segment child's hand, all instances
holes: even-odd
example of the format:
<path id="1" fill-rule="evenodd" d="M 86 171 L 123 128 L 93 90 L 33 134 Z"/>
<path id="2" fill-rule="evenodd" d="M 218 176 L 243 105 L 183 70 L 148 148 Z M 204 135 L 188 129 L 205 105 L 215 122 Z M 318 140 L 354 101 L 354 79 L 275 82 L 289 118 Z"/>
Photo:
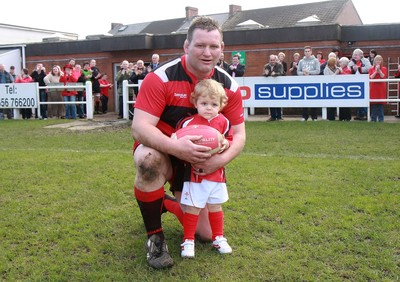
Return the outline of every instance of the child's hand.
<path id="1" fill-rule="evenodd" d="M 218 153 L 222 153 L 224 151 L 229 148 L 230 145 L 227 139 L 224 138 L 221 144 L 221 148 L 219 152 L 218 150 Z"/>

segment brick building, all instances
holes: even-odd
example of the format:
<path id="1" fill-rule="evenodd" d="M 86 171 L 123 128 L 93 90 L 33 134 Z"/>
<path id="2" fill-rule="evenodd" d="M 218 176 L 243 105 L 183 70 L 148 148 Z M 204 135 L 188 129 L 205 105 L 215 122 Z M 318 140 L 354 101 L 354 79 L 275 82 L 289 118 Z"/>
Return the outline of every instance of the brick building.
<path id="1" fill-rule="evenodd" d="M 390 70 L 397 64 L 400 53 L 400 23 L 394 24 L 363 25 L 361 20 L 351 0 L 335 0 L 315 3 L 268 8 L 242 11 L 241 7 L 236 5 L 230 5 L 227 13 L 208 15 L 219 21 L 224 31 L 225 53 L 225 60 L 229 62 L 233 52 L 241 51 L 246 56 L 246 71 L 245 76 L 257 76 L 261 74 L 264 65 L 268 60 L 269 55 L 284 52 L 289 64 L 294 53 L 298 52 L 303 56 L 303 46 L 308 45 L 313 46 L 314 54 L 320 50 L 326 57 L 333 47 L 339 48 L 342 56 L 351 56 L 352 51 L 356 48 L 362 49 L 367 57 L 370 49 L 375 49 L 384 59 Z M 142 58 L 148 64 L 151 60 L 152 53 L 159 53 L 162 62 L 183 54 L 183 43 L 186 37 L 186 32 L 191 21 L 198 13 L 198 9 L 191 7 L 186 7 L 186 16 L 182 18 L 160 21 L 127 25 L 113 23 L 110 32 L 113 36 L 88 37 L 84 40 L 62 42 L 40 43 L 27 44 L 25 51 L 27 68 L 32 69 L 36 63 L 41 62 L 49 69 L 55 64 L 63 65 L 71 58 L 75 58 L 77 62 L 82 63 L 94 58 L 101 71 L 107 73 L 110 79 L 114 77 L 121 61 L 126 59 L 133 63 Z M 109 104 L 111 112 L 116 109 L 116 88 L 110 96 Z"/>

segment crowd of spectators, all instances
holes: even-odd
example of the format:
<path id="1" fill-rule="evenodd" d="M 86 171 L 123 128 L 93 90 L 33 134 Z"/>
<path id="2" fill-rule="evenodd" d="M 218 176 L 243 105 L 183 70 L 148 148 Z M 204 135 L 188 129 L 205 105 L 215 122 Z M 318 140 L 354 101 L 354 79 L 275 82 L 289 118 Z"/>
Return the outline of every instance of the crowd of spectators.
<path id="1" fill-rule="evenodd" d="M 283 52 L 269 55 L 269 61 L 264 66 L 262 75 L 268 77 L 292 75 L 306 76 L 311 75 L 330 75 L 369 74 L 370 79 L 388 78 L 388 69 L 383 66 L 383 58 L 377 54 L 376 50 L 371 49 L 368 57 L 364 57 L 364 52 L 360 49 L 354 49 L 351 58 L 340 56 L 340 50 L 334 47 L 325 60 L 323 52 L 318 51 L 314 57 L 312 46 L 305 46 L 303 58 L 297 51 L 290 62 L 285 61 L 286 56 Z M 101 72 L 94 59 L 77 65 L 75 59 L 71 59 L 63 66 L 53 65 L 48 73 L 42 63 L 38 63 L 33 71 L 29 75 L 29 70 L 24 68 L 21 74 L 15 74 L 15 67 L 11 66 L 7 73 L 4 64 L 0 64 L 0 83 L 17 83 L 36 82 L 41 86 L 59 84 L 92 82 L 92 91 L 94 99 L 94 114 L 103 114 L 108 112 L 108 94 L 113 85 L 109 81 L 106 73 Z M 123 119 L 122 82 L 127 79 L 130 84 L 137 84 L 149 73 L 160 65 L 160 58 L 159 54 L 153 54 L 150 63 L 146 65 L 142 59 L 132 63 L 127 60 L 122 61 L 115 76 L 117 85 L 118 111 L 118 117 Z M 40 117 L 35 109 L 35 117 L 45 119 L 49 117 L 73 119 L 86 117 L 86 108 L 81 104 L 40 104 Z M 39 89 L 40 102 L 63 102 L 85 101 L 85 90 L 72 91 L 57 89 L 53 90 Z M 231 63 L 225 62 L 223 52 L 217 65 L 234 77 L 244 77 L 246 66 L 241 61 L 240 53 L 233 54 Z M 338 119 L 344 121 L 352 120 L 351 108 L 340 108 L 337 114 L 335 108 L 327 108 L 327 120 L 333 120 Z M 370 85 L 370 98 L 386 99 L 387 83 L 379 83 L 375 82 Z M 385 102 L 371 102 L 371 116 L 373 121 L 383 121 L 382 114 Z M 310 118 L 315 121 L 318 117 L 318 108 L 302 108 L 302 121 L 306 121 Z M 282 108 L 271 107 L 269 121 L 277 121 L 282 120 Z M 354 120 L 367 120 L 367 108 L 363 107 L 354 109 L 355 113 Z M 13 118 L 13 109 L 0 109 L 0 118 Z M 33 115 L 31 108 L 20 109 L 23 119 L 30 119 Z M 138 94 L 138 86 L 129 89 L 129 100 L 134 101 Z M 129 116 L 132 120 L 134 108 L 131 104 L 129 108 Z M 394 77 L 400 78 L 400 64 L 399 70 Z"/>
<path id="2" fill-rule="evenodd" d="M 273 54 L 269 55 L 269 61 L 264 67 L 262 75 L 265 76 L 297 75 L 301 76 L 318 75 L 345 75 L 368 74 L 370 79 L 384 79 L 388 78 L 388 69 L 383 66 L 383 59 L 374 49 L 370 50 L 368 57 L 364 57 L 364 52 L 360 49 L 355 49 L 350 58 L 344 56 L 340 56 L 340 50 L 334 47 L 325 60 L 322 51 L 318 51 L 316 56 L 313 55 L 313 50 L 311 46 L 304 46 L 304 56 L 302 59 L 299 53 L 295 53 L 287 71 L 286 70 L 285 54 L 281 52 L 277 55 Z M 336 108 L 327 107 L 327 119 L 331 121 L 337 119 L 343 121 L 350 121 L 352 118 L 352 108 L 339 108 L 339 112 L 336 114 Z M 370 99 L 387 99 L 387 82 L 370 82 Z M 371 120 L 380 122 L 384 121 L 384 106 L 388 102 L 380 101 L 371 101 Z M 302 121 L 307 121 L 311 116 L 311 120 L 316 121 L 318 117 L 318 108 L 302 108 Z M 270 117 L 267 121 L 275 121 L 282 120 L 282 108 L 270 108 Z M 367 120 L 367 108 L 361 107 L 355 109 L 355 115 L 354 120 Z M 400 78 L 400 63 L 397 72 L 394 77 Z"/>

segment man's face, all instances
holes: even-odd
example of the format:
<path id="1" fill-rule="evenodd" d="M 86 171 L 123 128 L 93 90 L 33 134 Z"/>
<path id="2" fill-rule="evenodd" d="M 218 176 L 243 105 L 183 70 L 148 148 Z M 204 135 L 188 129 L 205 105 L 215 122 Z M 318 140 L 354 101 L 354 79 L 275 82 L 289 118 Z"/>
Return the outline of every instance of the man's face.
<path id="1" fill-rule="evenodd" d="M 232 62 L 234 65 L 238 65 L 240 62 L 239 58 L 238 57 L 234 57 L 232 58 Z"/>
<path id="2" fill-rule="evenodd" d="M 307 58 L 310 57 L 311 57 L 312 53 L 311 49 L 308 48 L 304 50 L 304 54 Z"/>
<path id="3" fill-rule="evenodd" d="M 358 53 L 353 53 L 353 54 L 352 58 L 357 61 L 360 61 L 361 59 L 361 55 Z"/>
<path id="4" fill-rule="evenodd" d="M 275 56 L 271 56 L 270 59 L 269 64 L 270 62 L 270 65 L 274 66 L 275 65 L 277 60 Z"/>
<path id="5" fill-rule="evenodd" d="M 202 79 L 208 76 L 217 63 L 220 57 L 224 47 L 224 44 L 221 40 L 221 35 L 218 30 L 214 30 L 210 31 L 199 29 L 195 29 L 193 33 L 193 37 L 191 42 L 185 41 L 184 48 L 185 53 L 187 56 L 187 64 L 189 71 L 193 73 L 198 79 Z"/>
<path id="6" fill-rule="evenodd" d="M 121 64 L 121 69 L 127 69 L 129 67 L 129 63 L 127 61 L 123 61 Z"/>

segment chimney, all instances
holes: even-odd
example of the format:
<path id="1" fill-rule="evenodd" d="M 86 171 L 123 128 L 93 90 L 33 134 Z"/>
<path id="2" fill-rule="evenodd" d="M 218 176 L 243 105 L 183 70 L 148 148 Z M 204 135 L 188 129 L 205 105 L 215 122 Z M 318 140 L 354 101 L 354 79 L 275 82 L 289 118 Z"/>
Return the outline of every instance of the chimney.
<path id="1" fill-rule="evenodd" d="M 111 30 L 113 30 L 113 29 L 118 27 L 118 28 L 124 25 L 121 23 L 111 23 Z"/>
<path id="2" fill-rule="evenodd" d="M 242 7 L 238 5 L 229 5 L 229 15 L 230 17 L 234 15 L 238 12 L 241 12 L 242 11 Z"/>
<path id="3" fill-rule="evenodd" d="M 185 8 L 186 10 L 186 19 L 189 20 L 193 19 L 194 17 L 198 16 L 198 8 L 193 7 L 189 7 L 189 6 Z"/>

